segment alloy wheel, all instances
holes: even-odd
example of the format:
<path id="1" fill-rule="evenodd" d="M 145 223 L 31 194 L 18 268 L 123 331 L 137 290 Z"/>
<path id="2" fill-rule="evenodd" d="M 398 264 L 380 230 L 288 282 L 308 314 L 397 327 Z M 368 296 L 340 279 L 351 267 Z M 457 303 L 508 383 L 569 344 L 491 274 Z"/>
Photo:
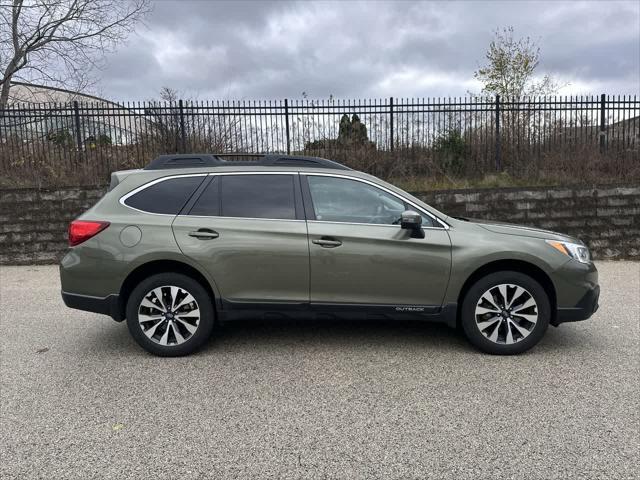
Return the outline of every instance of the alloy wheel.
<path id="1" fill-rule="evenodd" d="M 192 294 L 183 288 L 171 285 L 154 288 L 143 297 L 138 309 L 138 321 L 143 333 L 152 341 L 163 346 L 171 346 L 180 345 L 189 340 L 197 331 L 200 321 L 200 312 L 198 304 Z"/>
<path id="2" fill-rule="evenodd" d="M 509 345 L 522 341 L 533 331 L 538 320 L 539 309 L 537 304 L 531 293 L 521 286 L 513 284 L 500 284 L 490 288 L 480 296 L 475 309 L 475 319 L 477 328 L 486 338 L 495 343 Z"/>

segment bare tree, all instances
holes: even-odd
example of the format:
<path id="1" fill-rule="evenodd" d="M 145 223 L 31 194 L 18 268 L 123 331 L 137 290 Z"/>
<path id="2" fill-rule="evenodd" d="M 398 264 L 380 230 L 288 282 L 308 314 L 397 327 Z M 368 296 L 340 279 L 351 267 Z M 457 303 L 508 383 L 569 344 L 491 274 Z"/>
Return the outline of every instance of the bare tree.
<path id="1" fill-rule="evenodd" d="M 533 40 L 528 37 L 518 39 L 514 38 L 514 27 L 508 27 L 501 30 L 496 30 L 494 39 L 490 43 L 486 56 L 487 64 L 481 67 L 474 73 L 474 77 L 483 84 L 482 93 L 492 95 L 498 94 L 504 97 L 516 97 L 555 94 L 560 86 L 549 75 L 545 75 L 536 82 L 535 73 L 540 61 L 540 49 Z"/>
<path id="2" fill-rule="evenodd" d="M 85 88 L 90 80 L 91 72 L 100 67 L 106 53 L 122 42 L 149 10 L 149 0 L 15 0 L 11 3 L 0 0 L 0 109 L 8 105 L 10 88 L 12 79 L 24 81 L 45 83 L 54 86 L 73 86 L 77 89 Z"/>
<path id="3" fill-rule="evenodd" d="M 159 97 L 161 101 L 166 102 L 177 102 L 183 95 L 177 90 L 167 86 L 163 86 L 160 90 Z"/>
<path id="4" fill-rule="evenodd" d="M 160 153 L 175 153 L 183 150 L 194 151 L 217 152 L 221 153 L 240 150 L 251 150 L 251 139 L 269 134 L 265 131 L 258 131 L 256 125 L 243 123 L 239 112 L 227 102 L 227 106 L 199 101 L 191 96 L 180 105 L 184 92 L 166 86 L 161 88 L 158 100 L 149 100 L 145 109 L 145 118 L 149 122 L 146 129 L 138 135 L 137 141 Z"/>

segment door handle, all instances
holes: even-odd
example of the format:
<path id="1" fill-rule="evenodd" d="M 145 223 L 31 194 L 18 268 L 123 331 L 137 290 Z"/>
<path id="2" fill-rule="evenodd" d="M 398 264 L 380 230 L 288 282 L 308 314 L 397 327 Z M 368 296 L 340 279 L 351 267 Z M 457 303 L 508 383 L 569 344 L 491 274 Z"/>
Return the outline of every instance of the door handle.
<path id="1" fill-rule="evenodd" d="M 188 233 L 189 236 L 204 240 L 218 238 L 219 236 L 218 232 L 212 231 L 214 230 L 204 229 L 200 229 L 196 231 L 192 231 Z"/>
<path id="2" fill-rule="evenodd" d="M 325 248 L 334 248 L 342 245 L 341 241 L 329 238 L 324 238 L 324 237 L 320 239 L 316 239 L 312 240 L 312 243 L 319 245 Z"/>

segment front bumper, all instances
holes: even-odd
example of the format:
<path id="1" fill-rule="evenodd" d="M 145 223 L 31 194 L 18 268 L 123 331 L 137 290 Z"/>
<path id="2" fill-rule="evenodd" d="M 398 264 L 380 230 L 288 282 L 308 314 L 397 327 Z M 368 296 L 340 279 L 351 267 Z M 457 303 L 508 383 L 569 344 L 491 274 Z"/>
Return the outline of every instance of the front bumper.
<path id="1" fill-rule="evenodd" d="M 62 299 L 67 307 L 87 311 L 111 316 L 115 321 L 122 321 L 121 309 L 119 303 L 119 295 L 113 294 L 106 297 L 98 297 L 71 293 L 62 291 Z"/>
<path id="2" fill-rule="evenodd" d="M 582 298 L 575 307 L 570 307 L 558 308 L 556 317 L 552 323 L 555 327 L 561 323 L 579 321 L 588 319 L 596 312 L 599 307 L 599 299 L 600 289 L 597 284 L 593 289 L 589 290 Z"/>
<path id="3" fill-rule="evenodd" d="M 597 268 L 592 262 L 585 264 L 574 260 L 570 260 L 552 274 L 551 277 L 555 287 L 557 300 L 557 310 L 551 322 L 555 327 L 561 323 L 585 320 L 591 317 L 598 308 L 598 303 L 600 291 Z"/>

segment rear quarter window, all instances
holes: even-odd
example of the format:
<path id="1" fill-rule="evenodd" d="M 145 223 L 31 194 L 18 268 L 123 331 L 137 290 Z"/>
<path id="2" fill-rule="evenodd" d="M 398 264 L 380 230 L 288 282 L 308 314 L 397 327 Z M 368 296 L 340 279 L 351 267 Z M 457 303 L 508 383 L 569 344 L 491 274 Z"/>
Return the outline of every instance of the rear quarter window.
<path id="1" fill-rule="evenodd" d="M 191 176 L 189 177 L 180 177 L 164 180 L 149 186 L 132 195 L 124 200 L 123 203 L 128 206 L 146 212 L 152 213 L 176 215 L 182 208 L 207 176 Z"/>

